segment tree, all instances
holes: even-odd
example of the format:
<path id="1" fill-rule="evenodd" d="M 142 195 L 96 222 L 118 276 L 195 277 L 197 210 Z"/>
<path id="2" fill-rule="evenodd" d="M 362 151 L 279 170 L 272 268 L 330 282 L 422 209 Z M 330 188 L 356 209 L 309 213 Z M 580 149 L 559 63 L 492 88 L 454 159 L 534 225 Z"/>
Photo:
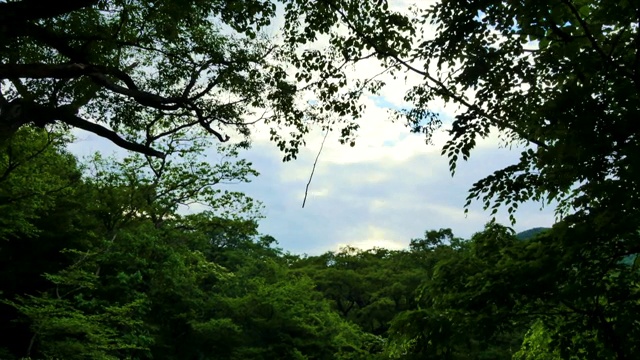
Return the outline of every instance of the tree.
<path id="1" fill-rule="evenodd" d="M 45 130 L 24 128 L 17 132 L 12 139 L 0 142 L 0 211 L 4 214 L 0 219 L 0 240 L 7 240 L 12 237 L 26 234 L 35 231 L 31 223 L 44 213 L 54 207 L 56 202 L 70 194 L 72 188 L 80 178 L 80 171 L 75 158 L 63 150 L 69 139 L 61 133 L 43 131 Z M 50 173 L 49 177 L 40 176 L 41 173 Z"/>
<path id="2" fill-rule="evenodd" d="M 75 158 L 64 150 L 68 138 L 58 133 L 52 133 L 39 129 L 22 128 L 8 141 L 0 142 L 0 241 L 0 299 L 11 299 L 18 295 L 35 293 L 48 287 L 48 281 L 42 277 L 42 273 L 55 273 L 65 267 L 69 255 L 60 252 L 64 247 L 83 245 L 90 227 L 84 227 L 84 199 L 76 189 L 81 183 L 81 167 Z M 22 351 L 27 347 L 29 336 L 28 326 L 11 321 L 16 318 L 16 310 L 0 302 L 0 329 L 6 336 L 0 348 L 1 357 L 12 358 L 1 351 L 4 346 L 13 350 L 20 346 Z"/>
<path id="3" fill-rule="evenodd" d="M 534 360 L 541 359 L 557 360 L 561 359 L 557 350 L 555 351 L 550 350 L 552 342 L 552 340 L 542 321 L 539 320 L 535 322 L 527 333 L 523 342 L 522 348 L 514 354 L 514 360 Z"/>
<path id="4" fill-rule="evenodd" d="M 309 51 L 299 55 L 298 45 L 313 39 L 312 33 L 322 33 L 323 29 L 308 28 L 309 36 L 302 38 L 287 37 L 286 43 L 275 43 L 261 32 L 275 16 L 276 3 L 271 1 L 164 1 L 76 0 L 52 8 L 40 0 L 22 0 L 0 3 L 0 129 L 0 138 L 9 138 L 21 127 L 30 124 L 41 127 L 57 124 L 86 130 L 108 139 L 123 148 L 150 156 L 163 157 L 166 153 L 154 148 L 155 142 L 176 132 L 188 129 L 210 135 L 224 143 L 234 132 L 248 138 L 252 124 L 262 121 L 270 126 L 272 139 L 286 154 L 286 159 L 294 158 L 311 123 L 323 123 L 328 126 L 339 121 L 321 116 L 320 108 L 357 117 L 361 109 L 355 103 L 358 87 L 347 97 L 337 91 L 345 82 L 341 64 L 333 64 L 330 69 L 309 62 Z M 300 98 L 306 91 L 321 93 L 320 102 L 308 103 Z M 300 65 L 297 82 L 287 74 L 293 66 Z M 343 134 L 345 142 L 356 124 L 350 123 L 344 126 Z M 283 134 L 282 127 L 291 128 L 291 136 Z"/>
<path id="5" fill-rule="evenodd" d="M 238 343 L 228 356 L 219 356 L 215 358 L 244 359 L 263 359 L 280 358 L 303 359 L 308 358 L 323 359 L 346 358 L 348 354 L 355 358 L 366 358 L 364 340 L 366 336 L 354 325 L 340 318 L 338 314 L 330 309 L 328 301 L 322 298 L 322 294 L 314 290 L 314 285 L 310 278 L 290 272 L 280 264 L 273 260 L 251 261 L 247 258 L 233 278 L 215 288 L 217 295 L 212 295 L 215 306 L 210 306 L 210 311 L 215 312 L 215 317 L 224 317 L 230 319 L 237 327 L 236 334 L 225 343 Z"/>
<path id="6" fill-rule="evenodd" d="M 444 245 L 432 250 L 435 261 L 420 287 L 417 308 L 399 314 L 392 322 L 390 333 L 391 352 L 421 358 L 427 357 L 440 358 L 444 354 L 452 359 L 481 358 L 510 358 L 517 355 L 521 359 L 549 358 L 602 359 L 631 359 L 637 357 L 638 347 L 631 339 L 635 338 L 638 308 L 640 301 L 636 289 L 640 280 L 638 270 L 605 252 L 596 258 L 584 250 L 578 238 L 571 245 L 558 229 L 559 224 L 551 231 L 545 231 L 530 239 L 519 240 L 511 229 L 491 222 L 462 247 Z M 521 349 L 516 352 L 521 341 Z"/>
<path id="7" fill-rule="evenodd" d="M 26 358 L 105 359 L 133 358 L 140 359 L 227 359 L 264 358 L 367 359 L 369 345 L 379 340 L 341 318 L 315 288 L 310 278 L 288 269 L 292 257 L 275 247 L 275 239 L 257 232 L 258 205 L 242 194 L 218 189 L 220 183 L 249 181 L 256 173 L 248 162 L 235 159 L 238 147 L 219 148 L 217 163 L 203 161 L 199 151 L 210 144 L 203 140 L 194 141 L 189 148 L 180 150 L 169 136 L 160 146 L 183 155 L 156 159 L 135 154 L 120 161 L 95 155 L 80 177 L 75 159 L 60 148 L 52 146 L 26 164 L 28 170 L 37 165 L 42 171 L 28 181 L 17 166 L 0 186 L 3 195 L 19 190 L 29 194 L 43 186 L 48 178 L 55 187 L 70 174 L 77 174 L 76 183 L 59 196 L 43 197 L 43 207 L 34 207 L 34 215 L 21 219 L 28 231 L 13 230 L 0 250 L 1 329 L 6 335 L 0 345 L 0 356 L 9 359 Z M 11 159 L 26 159 L 43 144 L 32 140 L 12 147 Z M 179 205 L 195 203 L 208 209 L 194 214 L 185 215 L 177 211 Z M 43 129 L 35 131 L 30 139 L 46 139 Z M 2 212 L 1 220 L 12 219 L 11 212 Z M 23 127 L 18 134 L 31 130 Z"/>
<path id="8" fill-rule="evenodd" d="M 297 27 L 301 23 L 330 34 L 330 43 L 337 48 L 335 58 L 342 56 L 352 59 L 374 56 L 381 60 L 386 72 L 404 71 L 424 80 L 406 93 L 405 100 L 411 105 L 395 114 L 406 121 L 413 131 L 425 133 L 428 139 L 441 124 L 441 118 L 430 109 L 431 101 L 439 98 L 461 107 L 449 130 L 451 137 L 443 149 L 454 173 L 458 161 L 468 159 L 479 138 L 486 137 L 496 128 L 506 144 L 523 145 L 520 161 L 476 182 L 470 190 L 467 206 L 476 198 L 494 212 L 504 204 L 512 217 L 520 203 L 529 200 L 559 201 L 559 215 L 572 215 L 566 221 L 592 222 L 617 234 L 631 234 L 637 230 L 638 188 L 636 120 L 639 114 L 640 80 L 635 55 L 640 49 L 636 14 L 640 6 L 637 2 L 563 0 L 559 2 L 546 1 L 504 2 L 497 1 L 469 2 L 452 0 L 414 9 L 413 14 L 398 14 L 388 10 L 386 2 L 365 1 L 354 7 L 343 1 L 329 1 L 315 8 L 293 0 L 290 6 L 296 9 L 288 16 L 290 33 L 304 37 L 305 33 Z M 313 61 L 323 61 L 330 53 L 317 54 Z M 296 21 L 294 14 L 306 14 L 308 19 Z M 637 252 L 637 246 L 627 252 Z M 339 23 L 341 31 L 334 30 Z"/>
<path id="9" fill-rule="evenodd" d="M 501 255 L 511 255 L 510 244 L 515 242 L 514 234 L 507 228 L 490 223 L 483 232 L 475 234 L 469 242 L 456 238 L 451 230 L 427 231 L 424 239 L 412 240 L 412 252 L 422 254 L 422 264 L 426 263 L 424 275 L 415 292 L 416 305 L 400 313 L 392 320 L 389 332 L 389 345 L 387 350 L 392 357 L 406 359 L 510 359 L 517 345 L 521 342 L 519 331 L 527 326 L 505 316 L 511 308 L 514 296 L 509 289 L 510 281 L 499 277 L 507 272 L 502 268 Z M 511 275 L 517 276 L 517 271 L 512 271 Z M 441 240 L 449 238 L 446 243 Z"/>
<path id="10" fill-rule="evenodd" d="M 175 134 L 158 144 L 172 152 L 180 152 L 179 158 L 145 159 L 138 155 L 119 160 L 107 160 L 96 154 L 89 166 L 79 167 L 75 158 L 63 149 L 64 141 L 43 130 L 24 127 L 4 145 L 4 177 L 0 185 L 0 192 L 6 200 L 0 220 L 11 226 L 3 234 L 1 281 L 3 317 L 1 327 L 12 336 L 4 344 L 13 354 L 69 358 L 113 358 L 148 354 L 158 334 L 150 329 L 156 325 L 147 316 L 173 308 L 172 316 L 157 318 L 168 320 L 179 316 L 180 311 L 193 311 L 192 305 L 210 296 L 200 287 L 225 273 L 223 269 L 205 257 L 210 245 L 209 239 L 184 227 L 189 226 L 176 211 L 179 205 L 197 202 L 209 210 L 199 216 L 225 216 L 228 222 L 245 217 L 253 219 L 259 206 L 242 194 L 215 188 L 222 182 L 244 182 L 257 174 L 245 160 L 234 160 L 238 150 L 234 146 L 218 149 L 219 162 L 212 164 L 196 157 L 208 143 L 204 140 L 193 139 L 188 150 L 174 145 L 183 134 Z"/>
<path id="11" fill-rule="evenodd" d="M 468 159 L 479 138 L 487 137 L 494 128 L 507 144 L 525 145 L 520 161 L 478 181 L 471 189 L 468 200 L 480 199 L 486 207 L 495 210 L 505 204 L 512 215 L 520 202 L 530 200 L 560 201 L 559 213 L 566 215 L 574 210 L 577 217 L 598 212 L 599 222 L 614 221 L 619 228 L 633 222 L 638 196 L 636 120 L 639 114 L 640 78 L 635 58 L 640 48 L 636 13 L 640 7 L 637 2 L 564 0 L 560 2 L 546 1 L 502 2 L 498 1 L 468 2 L 452 0 L 414 9 L 413 15 L 387 11 L 386 2 L 374 10 L 374 2 L 364 1 L 354 8 L 344 1 L 330 1 L 313 9 L 297 1 L 297 14 L 307 13 L 307 23 L 313 30 L 318 23 L 328 30 L 338 23 L 343 27 L 341 32 L 331 32 L 331 45 L 338 46 L 337 53 L 356 60 L 370 51 L 381 60 L 385 70 L 411 73 L 423 81 L 406 92 L 405 100 L 411 105 L 395 114 L 406 121 L 413 131 L 425 133 L 428 139 L 441 124 L 440 116 L 430 108 L 432 100 L 439 99 L 460 106 L 449 131 L 451 137 L 443 149 L 454 173 L 457 161 Z M 292 16 L 290 28 L 296 28 L 298 24 Z M 317 54 L 316 61 L 325 56 Z"/>
<path id="12" fill-rule="evenodd" d="M 375 92 L 383 85 L 374 78 L 350 83 L 345 73 L 346 66 L 376 56 L 385 73 L 411 72 L 424 80 L 405 95 L 411 107 L 398 113 L 414 131 L 430 136 L 442 121 L 429 107 L 431 100 L 442 98 L 461 107 L 450 128 L 451 138 L 443 148 L 453 173 L 458 161 L 468 159 L 478 140 L 497 128 L 505 143 L 525 146 L 519 161 L 473 184 L 467 205 L 477 199 L 494 212 L 503 204 L 514 220 L 518 204 L 526 200 L 557 201 L 564 221 L 534 241 L 515 242 L 512 232 L 494 225 L 469 248 L 446 249 L 444 232 L 414 243 L 415 250 L 437 251 L 462 261 L 441 263 L 431 286 L 442 293 L 434 298 L 443 310 L 471 311 L 483 321 L 458 321 L 440 312 L 413 313 L 403 324 L 410 329 L 437 329 L 456 335 L 439 350 L 452 357 L 462 343 L 455 340 L 464 335 L 463 324 L 495 333 L 514 310 L 551 309 L 567 317 L 549 315 L 542 324 L 560 355 L 625 359 L 638 357 L 637 346 L 622 335 L 634 334 L 638 302 L 636 268 L 622 262 L 640 252 L 638 127 L 640 87 L 638 17 L 640 5 L 637 1 L 581 0 L 504 2 L 447 0 L 405 15 L 390 10 L 387 1 L 284 1 L 285 22 L 281 43 L 275 44 L 256 35 L 275 11 L 272 2 L 182 1 L 71 1 L 55 10 L 27 11 L 40 0 L 0 3 L 1 21 L 0 78 L 2 82 L 1 141 L 12 138 L 29 123 L 40 127 L 56 122 L 92 131 L 128 149 L 162 158 L 165 152 L 152 148 L 162 139 L 198 135 L 201 130 L 225 140 L 222 130 L 235 129 L 247 137 L 250 131 L 244 115 L 260 108 L 275 110 L 263 119 L 272 125 L 272 138 L 292 159 L 310 124 L 321 123 L 330 129 L 342 120 L 344 141 L 350 142 L 361 108 L 356 101 L 366 92 Z M 527 289 L 516 275 L 532 268 L 545 269 L 535 281 L 544 291 Z M 321 38 L 328 40 L 328 49 L 299 49 Z M 238 33 L 233 37 L 210 25 L 219 20 Z M 141 203 L 144 215 L 163 219 L 162 213 Z M 295 133 L 287 141 L 278 125 L 294 127 Z M 316 101 L 299 101 L 298 95 L 314 90 Z M 333 113 L 353 120 L 325 117 Z M 497 289 L 509 296 L 496 298 Z M 433 24 L 436 32 L 424 31 Z M 98 116 L 97 123 L 86 120 Z"/>
<path id="13" fill-rule="evenodd" d="M 238 10 L 247 11 L 246 24 L 233 24 L 245 31 L 250 31 L 249 24 L 266 22 L 261 18 L 271 12 L 270 8 L 255 8 L 255 3 L 241 9 L 227 9 L 223 2 L 164 2 L 157 7 L 148 2 L 96 1 L 76 1 L 49 11 L 31 11 L 35 7 L 45 8 L 39 1 L 21 1 L 0 4 L 3 19 L 0 76 L 3 80 L 2 121 L 3 137 L 7 137 L 25 124 L 32 123 L 41 126 L 57 122 L 90 131 L 107 138 L 122 147 L 154 156 L 165 155 L 148 147 L 156 139 L 197 123 L 221 140 L 226 138 L 210 126 L 216 120 L 238 122 L 238 104 L 244 105 L 249 101 L 235 98 L 244 92 L 254 103 L 260 98 L 249 93 L 257 85 L 267 86 L 253 74 L 252 63 L 259 64 L 270 51 L 257 40 L 251 44 L 233 41 L 220 34 L 206 17 L 220 14 L 228 19 L 238 17 Z M 145 134 L 142 144 L 122 138 L 116 131 L 123 126 L 130 136 L 140 131 Z M 228 102 L 210 101 L 209 95 L 225 91 L 233 100 Z M 111 126 L 113 131 L 81 117 L 93 117 Z"/>
<path id="14" fill-rule="evenodd" d="M 173 2 L 74 1 L 51 11 L 28 11 L 38 0 L 26 0 L 0 4 L 6 24 L 1 31 L 5 46 L 1 51 L 4 102 L 1 119 L 7 135 L 29 122 L 41 125 L 57 121 L 96 132 L 131 150 L 157 156 L 164 154 L 149 147 L 156 140 L 178 130 L 198 126 L 223 141 L 233 128 L 248 136 L 247 113 L 264 108 L 274 111 L 260 118 L 273 125 L 272 137 L 291 159 L 312 122 L 321 122 L 332 128 L 336 121 L 343 121 L 343 140 L 350 142 L 361 110 L 356 101 L 366 91 L 376 92 L 382 85 L 373 78 L 350 82 L 344 72 L 348 65 L 376 56 L 386 72 L 408 71 L 425 80 L 405 94 L 412 107 L 399 113 L 413 130 L 430 136 L 442 121 L 428 106 L 437 97 L 461 106 L 450 131 L 452 137 L 442 151 L 450 157 L 453 172 L 458 160 L 468 158 L 478 139 L 497 128 L 506 142 L 528 145 L 519 162 L 475 183 L 468 200 L 478 199 L 494 210 L 505 204 L 512 214 L 522 200 L 560 200 L 562 213 L 574 208 L 582 215 L 597 213 L 603 223 L 613 218 L 609 204 L 621 204 L 632 213 L 637 196 L 614 198 L 614 194 L 637 194 L 634 124 L 640 80 L 634 63 L 637 50 L 636 2 L 581 1 L 505 3 L 492 1 L 470 4 L 450 0 L 425 8 L 416 8 L 413 16 L 390 10 L 386 1 L 367 0 L 356 4 L 342 0 L 314 3 L 298 0 L 285 0 L 282 42 L 277 44 L 257 36 L 275 14 L 273 2 Z M 297 50 L 320 37 L 329 41 L 328 49 Z M 306 90 L 316 91 L 313 104 L 295 101 Z M 297 130 L 288 142 L 276 125 L 291 126 Z M 228 26 L 237 36 L 217 30 L 216 20 Z M 88 116 L 111 126 L 111 130 L 81 119 Z M 343 119 L 325 118 L 325 114 L 337 114 Z M 436 24 L 435 35 L 424 28 Z M 224 93 L 231 101 L 222 101 L 218 95 Z M 119 129 L 128 139 L 120 138 Z"/>
<path id="15" fill-rule="evenodd" d="M 563 356 L 582 356 L 580 351 L 589 348 L 590 357 L 637 358 L 635 345 L 629 343 L 618 329 L 627 329 L 638 317 L 631 314 L 636 305 L 636 294 L 621 290 L 636 287 L 635 272 L 622 269 L 621 261 L 640 252 L 638 239 L 639 219 L 637 118 L 639 114 L 640 80 L 637 55 L 640 51 L 637 16 L 640 6 L 637 1 L 582 1 L 578 0 L 509 2 L 493 1 L 469 2 L 451 0 L 416 9 L 411 22 L 401 16 L 387 22 L 396 32 L 387 35 L 385 25 L 374 26 L 383 16 L 369 18 L 340 2 L 327 2 L 335 16 L 332 21 L 342 23 L 347 31 L 335 35 L 333 44 L 344 44 L 343 51 L 358 57 L 371 50 L 390 68 L 415 74 L 424 81 L 408 91 L 404 99 L 412 105 L 396 114 L 406 120 L 413 130 L 430 136 L 442 122 L 429 106 L 437 97 L 461 107 L 448 130 L 451 137 L 442 150 L 450 158 L 450 170 L 454 172 L 458 161 L 468 159 L 478 140 L 496 129 L 506 144 L 524 146 L 519 161 L 475 183 L 467 199 L 467 206 L 476 199 L 494 214 L 500 206 L 506 206 L 513 222 L 519 203 L 530 200 L 559 203 L 557 213 L 564 220 L 547 235 L 537 260 L 551 259 L 543 253 L 548 250 L 558 261 L 560 268 L 552 267 L 545 276 L 556 281 L 547 284 L 548 293 L 562 294 L 558 310 L 571 312 L 571 321 L 545 324 L 563 345 Z M 402 34 L 417 34 L 415 41 L 407 45 L 390 41 L 398 31 Z M 610 299 L 610 286 L 618 288 L 620 298 Z M 498 284 L 510 278 L 503 274 L 494 279 Z M 513 288 L 506 287 L 510 296 L 517 296 L 515 283 Z M 576 331 L 585 336 L 572 339 L 567 335 Z M 512 244 L 496 244 L 495 251 Z M 372 7 L 367 1 L 361 8 Z"/>

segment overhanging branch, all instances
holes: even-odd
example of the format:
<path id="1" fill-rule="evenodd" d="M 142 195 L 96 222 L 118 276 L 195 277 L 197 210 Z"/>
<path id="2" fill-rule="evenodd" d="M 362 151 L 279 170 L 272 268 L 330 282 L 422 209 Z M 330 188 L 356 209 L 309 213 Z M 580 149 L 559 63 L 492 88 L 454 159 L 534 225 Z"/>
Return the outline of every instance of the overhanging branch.
<path id="1" fill-rule="evenodd" d="M 33 123 L 37 126 L 43 126 L 57 122 L 61 122 L 73 127 L 85 130 L 107 139 L 122 148 L 150 156 L 164 158 L 165 154 L 159 151 L 144 145 L 127 140 L 123 138 L 115 132 L 104 127 L 81 118 L 76 115 L 74 111 L 67 106 L 58 107 L 46 106 L 22 99 L 17 99 L 12 101 L 1 109 L 0 118 L 0 125 L 11 133 L 3 135 L 10 136 L 22 126 L 29 123 Z"/>
<path id="2" fill-rule="evenodd" d="M 377 53 L 382 56 L 394 60 L 406 69 L 419 75 L 432 82 L 435 86 L 428 85 L 430 88 L 436 91 L 439 95 L 443 95 L 451 98 L 460 104 L 492 121 L 496 125 L 512 131 L 521 138 L 542 148 L 549 147 L 544 142 L 533 138 L 505 120 L 500 119 L 484 110 L 479 106 L 468 101 L 462 96 L 455 91 L 446 86 L 442 81 L 429 74 L 428 71 L 421 70 L 413 66 L 396 54 L 389 51 L 384 50 L 369 37 L 356 28 L 349 20 L 348 16 L 339 8 L 330 1 L 329 4 L 340 16 L 345 22 L 348 28 L 352 31 Z"/>
<path id="3" fill-rule="evenodd" d="M 131 77 L 124 71 L 113 67 L 97 66 L 81 63 L 53 64 L 0 64 L 0 79 L 43 78 L 69 79 L 84 76 L 91 78 L 94 82 L 113 92 L 133 98 L 142 105 L 164 110 L 176 110 L 180 108 L 180 104 L 186 100 L 181 97 L 176 97 L 168 98 L 144 91 L 139 89 Z M 110 76 L 122 81 L 126 86 L 119 85 L 109 79 Z"/>
<path id="4" fill-rule="evenodd" d="M 78 64 L 0 64 L 0 79 L 34 78 L 35 79 L 50 78 L 65 79 L 76 78 L 86 74 L 86 70 Z"/>
<path id="5" fill-rule="evenodd" d="M 61 116 L 58 120 L 71 126 L 85 130 L 107 139 L 122 148 L 149 156 L 161 158 L 165 158 L 165 154 L 147 146 L 137 143 L 129 141 L 121 137 L 115 132 L 97 124 L 88 121 L 72 114 L 68 114 Z"/>
<path id="6" fill-rule="evenodd" d="M 99 0 L 70 0 L 58 1 L 53 4 L 50 0 L 23 0 L 18 2 L 0 3 L 0 22 L 5 23 L 14 23 L 18 22 L 51 18 L 96 5 Z"/>
<path id="7" fill-rule="evenodd" d="M 177 96 L 165 96 L 146 91 L 139 87 L 129 73 L 130 68 L 121 69 L 117 67 L 91 64 L 83 50 L 74 48 L 70 42 L 69 38 L 46 29 L 38 25 L 26 22 L 17 27 L 8 29 L 7 35 L 17 37 L 28 37 L 56 50 L 61 55 L 69 59 L 71 63 L 53 64 L 0 64 L 0 80 L 5 79 L 16 81 L 24 78 L 43 79 L 75 79 L 83 77 L 87 77 L 96 85 L 106 90 L 129 98 L 146 107 L 164 111 L 175 111 L 183 109 L 194 114 L 202 128 L 222 142 L 229 140 L 229 136 L 224 136 L 210 125 L 215 118 L 207 115 L 194 103 L 208 93 L 224 79 L 223 73 L 214 78 L 204 88 L 200 89 L 193 94 L 201 74 L 210 66 L 215 64 L 229 67 L 233 63 L 222 58 L 212 59 L 193 67 L 193 71 L 183 91 Z M 60 121 L 95 133 L 109 139 L 123 148 L 153 156 L 165 156 L 161 153 L 152 151 L 146 146 L 128 142 L 110 130 L 77 117 L 67 116 L 63 119 L 50 119 L 46 121 Z M 38 121 L 49 118 L 48 117 L 25 118 L 27 122 Z"/>

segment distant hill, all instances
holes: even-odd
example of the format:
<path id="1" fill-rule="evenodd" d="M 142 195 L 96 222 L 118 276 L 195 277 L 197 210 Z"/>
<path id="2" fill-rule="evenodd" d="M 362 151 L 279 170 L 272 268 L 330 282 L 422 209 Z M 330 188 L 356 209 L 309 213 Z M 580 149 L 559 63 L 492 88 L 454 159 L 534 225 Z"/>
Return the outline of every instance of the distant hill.
<path id="1" fill-rule="evenodd" d="M 550 228 L 542 227 L 535 227 L 537 228 L 532 228 L 516 234 L 517 240 L 526 240 L 534 237 L 538 234 L 551 229 Z M 624 265 L 633 266 L 639 254 L 632 254 L 624 257 L 619 263 Z"/>
<path id="2" fill-rule="evenodd" d="M 550 228 L 544 227 L 535 227 L 537 228 L 532 228 L 516 234 L 517 239 L 522 240 L 526 240 L 534 237 L 540 233 L 544 232 L 545 231 L 550 230 Z"/>

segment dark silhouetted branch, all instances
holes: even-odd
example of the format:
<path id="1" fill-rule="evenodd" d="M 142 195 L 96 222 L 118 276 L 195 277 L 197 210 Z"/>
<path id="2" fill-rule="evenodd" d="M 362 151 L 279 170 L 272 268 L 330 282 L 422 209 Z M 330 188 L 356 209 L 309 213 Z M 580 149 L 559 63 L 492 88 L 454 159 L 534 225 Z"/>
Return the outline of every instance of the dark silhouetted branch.
<path id="1" fill-rule="evenodd" d="M 74 127 L 88 131 L 110 140 L 115 144 L 125 149 L 146 155 L 155 157 L 164 158 L 165 154 L 150 147 L 127 140 L 123 138 L 115 132 L 99 125 L 78 117 L 70 106 L 63 106 L 59 107 L 47 106 L 23 99 L 16 99 L 2 107 L 0 114 L 0 128 L 4 131 L 3 137 L 9 137 L 22 126 L 29 123 L 33 123 L 37 126 L 43 127 L 48 124 L 52 124 L 58 121 Z"/>
<path id="2" fill-rule="evenodd" d="M 0 3 L 0 22 L 9 22 L 14 24 L 18 22 L 42 19 L 51 18 L 69 13 L 78 10 L 96 5 L 99 0 L 68 0 L 53 2 L 49 0 L 23 0 L 16 2 Z"/>
<path id="3" fill-rule="evenodd" d="M 0 79 L 33 78 L 49 78 L 64 79 L 75 78 L 86 75 L 86 70 L 78 64 L 0 64 Z"/>
<path id="4" fill-rule="evenodd" d="M 309 187 L 312 180 L 319 157 L 323 149 L 324 144 L 329 133 L 329 129 L 327 127 L 324 137 L 317 155 L 314 162 L 308 183 L 307 184 L 305 189 L 304 200 L 303 198 L 302 208 L 304 208 L 308 194 Z"/>
<path id="5" fill-rule="evenodd" d="M 71 114 L 61 115 L 58 120 L 71 126 L 85 130 L 107 139 L 122 148 L 146 155 L 161 158 L 167 156 L 163 153 L 147 146 L 137 143 L 129 141 L 121 137 L 115 132 L 97 124 L 93 123 Z"/>

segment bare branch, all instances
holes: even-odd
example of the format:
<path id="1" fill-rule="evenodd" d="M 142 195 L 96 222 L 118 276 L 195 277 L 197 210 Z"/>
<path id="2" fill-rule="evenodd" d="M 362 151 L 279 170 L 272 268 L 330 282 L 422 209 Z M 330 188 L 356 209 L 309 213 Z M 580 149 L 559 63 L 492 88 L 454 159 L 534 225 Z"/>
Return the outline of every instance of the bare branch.
<path id="1" fill-rule="evenodd" d="M 309 188 L 310 184 L 312 180 L 319 157 L 323 149 L 324 145 L 324 144 L 329 133 L 329 128 L 327 128 L 323 139 L 317 155 L 315 159 L 309 179 L 305 189 L 304 200 L 303 198 L 302 209 L 305 206 Z"/>
<path id="2" fill-rule="evenodd" d="M 149 132 L 147 135 L 147 139 L 146 143 L 149 144 L 163 137 L 176 133 L 181 130 L 184 129 L 191 127 L 198 124 L 200 122 L 196 120 L 196 121 L 185 123 L 172 129 L 166 131 L 156 135 L 151 136 Z"/>

